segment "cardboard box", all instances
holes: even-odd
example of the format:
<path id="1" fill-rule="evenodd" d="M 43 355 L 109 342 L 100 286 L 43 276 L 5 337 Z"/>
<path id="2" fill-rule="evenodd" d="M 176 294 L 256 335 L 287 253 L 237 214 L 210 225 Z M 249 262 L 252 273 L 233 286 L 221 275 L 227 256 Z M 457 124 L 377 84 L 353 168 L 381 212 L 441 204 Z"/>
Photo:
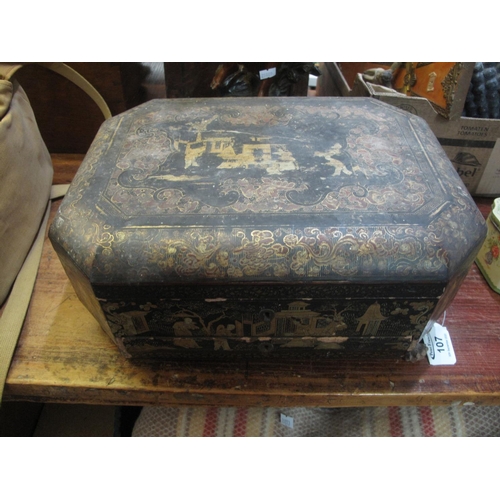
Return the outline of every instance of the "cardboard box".
<path id="1" fill-rule="evenodd" d="M 318 81 L 316 96 L 349 96 L 356 81 L 357 75 L 374 69 L 389 70 L 396 64 L 401 65 L 393 70 L 392 88 L 405 96 L 427 98 L 437 113 L 451 120 L 459 118 L 462 114 L 474 70 L 475 63 L 449 62 L 394 63 L 386 62 L 326 62 L 319 65 L 321 76 Z M 366 81 L 373 83 L 381 83 L 369 80 L 365 77 Z"/>
<path id="2" fill-rule="evenodd" d="M 500 120 L 476 118 L 460 117 L 454 120 L 449 120 L 438 114 L 428 100 L 424 98 L 407 96 L 381 86 L 367 83 L 359 73 L 349 95 L 354 96 L 370 96 L 409 112 L 425 119 L 438 139 L 471 194 L 478 196 L 487 196 L 496 197 L 500 195 Z"/>

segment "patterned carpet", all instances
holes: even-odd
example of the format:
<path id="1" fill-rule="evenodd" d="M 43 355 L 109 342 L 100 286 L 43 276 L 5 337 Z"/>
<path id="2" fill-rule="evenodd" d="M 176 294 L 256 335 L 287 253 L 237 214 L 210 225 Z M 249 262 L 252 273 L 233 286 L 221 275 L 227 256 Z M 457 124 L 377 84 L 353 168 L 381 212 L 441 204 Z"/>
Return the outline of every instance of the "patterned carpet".
<path id="1" fill-rule="evenodd" d="M 143 408 L 134 426 L 132 437 L 221 437 L 226 436 L 257 437 L 388 437 L 500 437 L 500 406 L 437 406 L 435 407 L 397 407 L 341 408 L 328 409 L 318 408 L 201 408 L 179 407 L 175 408 L 147 407 Z"/>

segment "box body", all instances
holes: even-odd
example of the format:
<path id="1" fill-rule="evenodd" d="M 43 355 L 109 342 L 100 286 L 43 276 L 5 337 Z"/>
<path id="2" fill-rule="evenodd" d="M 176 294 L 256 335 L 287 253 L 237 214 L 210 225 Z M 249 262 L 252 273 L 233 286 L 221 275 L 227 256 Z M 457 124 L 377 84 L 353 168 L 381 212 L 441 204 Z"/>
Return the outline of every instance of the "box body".
<path id="1" fill-rule="evenodd" d="M 415 345 L 426 326 L 441 314 L 460 286 L 485 236 L 485 222 L 433 133 L 422 119 L 371 98 L 251 98 L 156 100 L 105 121 L 71 186 L 49 231 L 51 240 L 80 299 L 127 356 L 176 359 L 223 359 L 264 357 L 401 356 Z"/>

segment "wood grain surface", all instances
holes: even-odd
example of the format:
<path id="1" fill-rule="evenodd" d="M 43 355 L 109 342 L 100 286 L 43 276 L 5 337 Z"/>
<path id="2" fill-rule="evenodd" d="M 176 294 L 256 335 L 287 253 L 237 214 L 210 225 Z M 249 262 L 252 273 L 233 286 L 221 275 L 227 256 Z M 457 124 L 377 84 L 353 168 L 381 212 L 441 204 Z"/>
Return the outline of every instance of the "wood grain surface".
<path id="1" fill-rule="evenodd" d="M 457 358 L 455 366 L 430 366 L 426 359 L 413 363 L 401 360 L 335 360 L 296 362 L 192 363 L 139 363 L 125 359 L 76 296 L 50 243 L 46 240 L 38 276 L 29 311 L 8 376 L 4 393 L 4 401 L 21 400 L 39 402 L 61 402 L 122 405 L 191 405 L 244 406 L 314 406 L 318 407 L 474 404 L 500 405 L 500 296 L 491 290 L 474 264 L 457 296 L 447 311 L 445 323 L 450 332 Z M 63 155 L 54 157 L 58 179 L 70 179 L 79 162 L 80 157 Z M 479 198 L 478 205 L 486 217 L 492 200 Z M 58 206 L 57 202 L 52 205 L 52 218 Z"/>

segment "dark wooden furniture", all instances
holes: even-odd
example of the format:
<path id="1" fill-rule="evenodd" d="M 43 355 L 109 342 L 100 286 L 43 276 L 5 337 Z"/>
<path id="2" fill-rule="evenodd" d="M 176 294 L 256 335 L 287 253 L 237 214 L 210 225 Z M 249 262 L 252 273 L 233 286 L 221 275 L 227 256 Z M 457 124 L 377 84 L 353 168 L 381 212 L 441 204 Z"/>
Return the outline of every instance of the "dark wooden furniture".
<path id="1" fill-rule="evenodd" d="M 16 78 L 28 95 L 42 136 L 51 153 L 86 153 L 103 120 L 102 114 L 97 106 L 88 95 L 65 78 L 37 64 L 28 64 L 16 73 Z M 66 63 L 77 71 L 94 86 L 108 105 L 113 116 L 145 101 L 160 91 L 159 96 L 164 97 L 164 83 L 161 75 L 151 75 L 158 67 L 151 64 L 138 63 L 88 62 Z M 157 86 L 163 85 L 163 95 L 160 88 L 151 89 L 149 84 L 153 81 Z"/>
<path id="2" fill-rule="evenodd" d="M 313 406 L 322 407 L 476 404 L 500 405 L 500 296 L 491 290 L 474 264 L 457 296 L 447 311 L 445 325 L 449 329 L 457 357 L 457 365 L 432 367 L 425 359 L 415 363 L 398 360 L 333 360 L 288 363 L 251 362 L 240 364 L 199 364 L 180 363 L 138 364 L 124 358 L 77 298 L 50 244 L 47 239 L 30 308 L 8 376 L 4 394 L 5 401 L 61 402 L 124 405 Z M 65 182 L 71 179 L 81 160 L 81 156 L 54 156 L 56 168 L 55 182 Z M 491 199 L 476 199 L 484 216 L 489 212 Z M 53 215 L 59 203 L 53 203 Z"/>

